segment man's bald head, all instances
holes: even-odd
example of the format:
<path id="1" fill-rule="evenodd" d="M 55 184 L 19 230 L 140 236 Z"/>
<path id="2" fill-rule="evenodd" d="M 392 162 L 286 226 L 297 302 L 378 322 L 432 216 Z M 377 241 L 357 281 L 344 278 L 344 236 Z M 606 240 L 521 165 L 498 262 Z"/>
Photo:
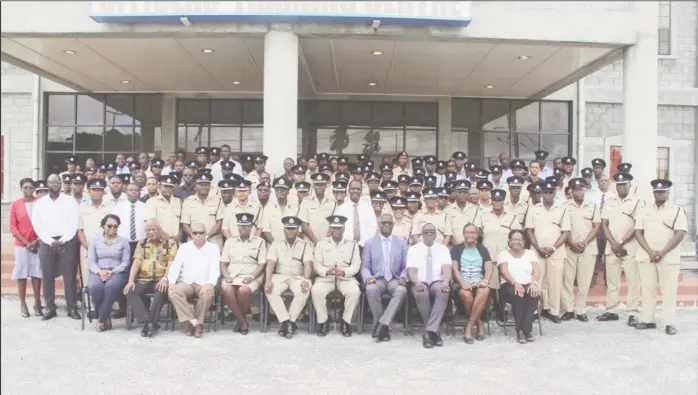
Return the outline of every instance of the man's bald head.
<path id="1" fill-rule="evenodd" d="M 430 223 L 427 223 L 422 226 L 422 240 L 426 246 L 431 246 L 434 244 L 436 237 L 436 228 L 434 224 Z"/>
<path id="2" fill-rule="evenodd" d="M 392 235 L 393 230 L 394 226 L 394 220 L 391 214 L 384 214 L 379 217 L 379 231 L 382 236 L 387 238 Z"/>
<path id="3" fill-rule="evenodd" d="M 389 214 L 382 214 L 379 219 L 379 222 L 383 223 L 384 222 L 389 222 L 393 223 L 394 221 L 393 216 Z"/>
<path id="4" fill-rule="evenodd" d="M 192 232 L 205 232 L 205 226 L 201 223 L 197 222 L 193 222 L 191 225 L 191 228 Z"/>

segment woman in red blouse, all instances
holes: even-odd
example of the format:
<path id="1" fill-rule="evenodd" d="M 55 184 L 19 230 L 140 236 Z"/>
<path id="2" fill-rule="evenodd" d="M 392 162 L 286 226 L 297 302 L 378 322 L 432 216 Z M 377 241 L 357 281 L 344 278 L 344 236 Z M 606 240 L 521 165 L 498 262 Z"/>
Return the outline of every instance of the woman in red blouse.
<path id="1" fill-rule="evenodd" d="M 12 274 L 12 279 L 18 281 L 18 290 L 21 303 L 21 315 L 28 318 L 30 315 L 26 301 L 27 278 L 31 278 L 34 297 L 34 315 L 43 316 L 40 298 L 42 276 L 38 254 L 38 238 L 32 227 L 31 216 L 35 201 L 34 194 L 35 186 L 33 180 L 26 178 L 19 181 L 23 197 L 15 201 L 11 204 L 9 216 L 9 225 L 11 233 L 15 240 L 14 247 L 15 267 Z"/>

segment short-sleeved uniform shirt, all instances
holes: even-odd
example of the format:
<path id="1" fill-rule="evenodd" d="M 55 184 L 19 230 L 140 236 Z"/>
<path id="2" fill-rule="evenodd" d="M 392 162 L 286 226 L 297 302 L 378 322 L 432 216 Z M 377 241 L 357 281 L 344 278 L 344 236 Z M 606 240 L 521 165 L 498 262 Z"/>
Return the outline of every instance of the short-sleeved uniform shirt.
<path id="1" fill-rule="evenodd" d="M 485 248 L 490 252 L 492 256 L 497 257 L 500 251 L 507 249 L 508 243 L 509 231 L 516 229 L 522 229 L 517 217 L 506 209 L 498 216 L 492 211 L 485 213 L 478 217 L 475 226 L 481 229 L 482 241 Z"/>
<path id="2" fill-rule="evenodd" d="M 239 235 L 236 216 L 235 215 L 239 213 L 246 213 L 254 216 L 251 233 L 254 234 L 258 228 L 263 226 L 259 219 L 263 216 L 263 210 L 260 203 L 250 200 L 245 204 L 240 203 L 236 198 L 224 210 L 222 228 L 222 230 L 226 230 L 230 232 L 232 237 Z"/>
<path id="3" fill-rule="evenodd" d="M 243 240 L 238 236 L 226 239 L 220 258 L 220 262 L 228 262 L 228 273 L 233 278 L 241 276 L 248 276 L 254 273 L 258 266 L 266 263 L 267 257 L 267 250 L 265 241 L 261 237 L 251 236 L 246 240 Z"/>
<path id="4" fill-rule="evenodd" d="M 147 200 L 146 205 L 146 215 L 147 219 L 155 219 L 166 234 L 170 237 L 175 237 L 179 234 L 182 211 L 182 202 L 179 198 L 172 196 L 168 199 L 159 194 Z"/>
<path id="5" fill-rule="evenodd" d="M 393 231 L 393 235 L 397 236 L 403 239 L 409 243 L 411 234 L 412 225 L 412 221 L 404 216 L 399 222 L 395 219 Z"/>
<path id="6" fill-rule="evenodd" d="M 685 212 L 681 207 L 669 202 L 665 202 L 661 207 L 657 207 L 656 203 L 649 204 L 642 208 L 635 223 L 635 229 L 644 230 L 644 236 L 650 249 L 659 251 L 663 249 L 674 236 L 674 231 L 687 231 L 687 220 Z M 678 245 L 666 254 L 666 255 L 658 264 L 680 264 L 680 246 Z M 644 262 L 649 261 L 650 257 L 644 249 L 638 247 L 637 254 L 637 261 Z"/>
<path id="7" fill-rule="evenodd" d="M 472 286 L 476 286 L 478 282 L 484 279 L 485 263 L 491 261 L 490 253 L 486 247 L 479 245 L 474 248 L 465 248 L 464 243 L 453 246 L 450 252 L 452 261 L 458 262 L 460 274 L 462 275 L 466 283 Z"/>
<path id="8" fill-rule="evenodd" d="M 336 267 L 345 272 L 345 277 L 336 279 L 353 279 L 353 276 L 359 271 L 361 263 L 359 243 L 349 240 L 343 239 L 337 244 L 330 236 L 319 241 L 316 246 L 313 260 L 315 271 L 319 276 L 318 281 L 327 280 L 335 281 L 335 277 L 325 278 L 327 270 Z"/>
<path id="9" fill-rule="evenodd" d="M 558 205 L 554 204 L 549 210 L 541 203 L 529 208 L 529 210 L 526 221 L 526 229 L 534 229 L 536 238 L 540 247 L 553 247 L 556 242 L 563 232 L 571 230 L 570 225 L 570 221 L 567 208 L 562 205 Z M 566 248 L 559 248 L 551 255 L 550 259 L 562 259 L 566 258 Z"/>
<path id="10" fill-rule="evenodd" d="M 522 229 L 525 225 L 525 218 L 529 205 L 526 201 L 521 199 L 515 204 L 512 203 L 510 199 L 507 198 L 505 201 L 505 210 L 516 215 L 517 219 L 521 226 Z"/>
<path id="11" fill-rule="evenodd" d="M 337 205 L 336 201 L 328 198 L 326 195 L 322 201 L 315 196 L 309 196 L 301 202 L 298 213 L 298 218 L 309 226 L 318 241 L 327 236 L 329 225 L 326 219 L 328 216 L 333 215 Z"/>
<path id="12" fill-rule="evenodd" d="M 223 205 L 220 197 L 213 196 L 209 193 L 203 202 L 197 195 L 189 196 L 183 203 L 182 208 L 181 223 L 190 225 L 195 222 L 199 222 L 203 224 L 206 232 L 210 232 L 217 220 L 223 220 Z M 222 236 L 219 234 L 209 239 L 209 240 L 220 247 L 223 241 Z"/>
<path id="13" fill-rule="evenodd" d="M 572 198 L 561 205 L 567 209 L 570 221 L 570 231 L 569 241 L 573 243 L 583 242 L 592 230 L 594 225 L 601 222 L 600 212 L 599 206 L 592 202 L 586 200 L 579 206 Z M 583 255 L 598 255 L 598 250 L 595 238 L 584 250 Z M 574 253 L 568 246 L 568 253 Z"/>
<path id="14" fill-rule="evenodd" d="M 177 251 L 177 243 L 171 240 L 164 241 L 142 241 L 137 243 L 133 256 L 134 262 L 136 259 L 140 260 L 140 266 L 137 281 L 141 283 L 156 282 L 161 280 L 164 276 L 171 261 L 175 258 Z"/>
<path id="15" fill-rule="evenodd" d="M 480 214 L 479 207 L 468 202 L 462 209 L 456 204 L 451 205 L 447 210 L 450 217 L 449 220 L 450 221 L 451 233 L 453 237 L 453 245 L 464 243 L 463 233 L 463 229 L 468 223 L 477 224 L 477 219 Z"/>
<path id="16" fill-rule="evenodd" d="M 268 203 L 264 209 L 263 216 L 262 231 L 271 233 L 274 240 L 280 240 L 285 238 L 283 225 L 280 219 L 286 216 L 297 216 L 299 209 L 298 205 L 288 203 L 283 207 L 277 203 Z"/>
<path id="17" fill-rule="evenodd" d="M 436 242 L 442 243 L 446 236 L 451 236 L 452 232 L 449 219 L 449 215 L 445 212 L 437 209 L 431 214 L 426 208 L 416 214 L 412 221 L 411 235 L 421 235 L 423 226 L 427 223 L 432 223 L 436 228 Z"/>
<path id="18" fill-rule="evenodd" d="M 644 202 L 635 196 L 629 195 L 624 199 L 609 199 L 605 204 L 604 210 L 601 214 L 601 220 L 608 220 L 608 228 L 615 241 L 617 241 L 628 233 L 630 230 L 635 228 L 635 221 L 644 206 Z M 630 256 L 634 257 L 639 247 L 638 241 L 634 237 L 623 246 Z M 606 247 L 605 254 L 612 254 L 611 243 L 607 243 Z"/>
<path id="19" fill-rule="evenodd" d="M 101 236 L 103 233 L 100 225 L 101 221 L 109 212 L 111 204 L 104 200 L 100 204 L 96 206 L 91 202 L 79 205 L 79 215 L 78 228 L 83 230 L 86 240 L 89 244 L 96 236 Z"/>
<path id="20" fill-rule="evenodd" d="M 277 274 L 292 276 L 299 276 L 303 275 L 304 266 L 304 262 L 312 261 L 314 253 L 313 245 L 308 241 L 300 238 L 296 238 L 292 245 L 284 238 L 273 241 L 268 252 L 268 259 L 276 261 L 275 272 Z"/>

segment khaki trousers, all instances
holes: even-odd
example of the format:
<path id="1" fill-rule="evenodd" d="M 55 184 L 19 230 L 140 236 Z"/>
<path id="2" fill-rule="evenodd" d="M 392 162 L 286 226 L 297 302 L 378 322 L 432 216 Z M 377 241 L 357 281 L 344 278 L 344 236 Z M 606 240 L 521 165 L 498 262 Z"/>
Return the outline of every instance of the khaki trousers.
<path id="1" fill-rule="evenodd" d="M 541 285 L 541 293 L 540 293 L 542 304 L 544 309 L 549 311 L 552 315 L 560 316 L 560 312 L 561 292 L 563 280 L 564 258 L 540 258 L 539 263 Z"/>
<path id="2" fill-rule="evenodd" d="M 326 297 L 335 290 L 341 293 L 345 298 L 344 303 L 343 320 L 348 323 L 351 323 L 352 317 L 360 299 L 360 290 L 357 281 L 353 278 L 337 279 L 332 280 L 318 279 L 312 287 L 312 299 L 315 310 L 318 323 L 325 323 L 328 319 L 327 302 Z"/>
<path id="3" fill-rule="evenodd" d="M 676 306 L 680 263 L 676 262 L 671 264 L 655 264 L 648 261 L 640 261 L 638 265 L 641 283 L 642 297 L 642 322 L 647 323 L 651 323 L 655 322 L 655 318 L 657 294 L 657 286 L 659 285 L 663 295 L 662 314 L 662 320 L 664 325 L 676 325 Z"/>
<path id="4" fill-rule="evenodd" d="M 579 254 L 573 252 L 568 249 L 564 264 L 563 274 L 564 278 L 561 296 L 561 307 L 564 312 L 572 312 L 578 315 L 585 314 L 589 290 L 590 287 L 596 261 L 596 255 Z M 578 291 L 575 299 L 574 290 L 574 284 L 576 278 Z"/>
<path id="5" fill-rule="evenodd" d="M 188 284 L 180 282 L 169 288 L 169 296 L 175 310 L 179 319 L 180 323 L 190 322 L 196 319 L 200 324 L 204 324 L 206 313 L 212 304 L 214 295 L 205 295 L 202 286 L 198 284 Z M 187 299 L 196 296 L 198 299 L 193 311 Z"/>
<path id="6" fill-rule="evenodd" d="M 619 302 L 619 297 L 621 285 L 621 273 L 624 272 L 628 284 L 627 307 L 629 315 L 639 317 L 640 315 L 640 298 L 641 284 L 638 263 L 634 256 L 628 255 L 624 257 L 618 257 L 614 254 L 606 254 L 606 279 L 607 285 L 606 306 L 607 312 L 616 313 Z"/>
<path id="7" fill-rule="evenodd" d="M 280 323 L 289 320 L 294 323 L 303 310 L 310 295 L 310 289 L 307 294 L 303 294 L 301 290 L 301 285 L 303 281 L 303 276 L 292 276 L 280 274 L 273 274 L 271 278 L 272 286 L 272 292 L 266 295 L 267 299 L 272 310 L 278 319 Z M 290 289 L 293 294 L 293 298 L 288 310 L 280 294 Z"/>

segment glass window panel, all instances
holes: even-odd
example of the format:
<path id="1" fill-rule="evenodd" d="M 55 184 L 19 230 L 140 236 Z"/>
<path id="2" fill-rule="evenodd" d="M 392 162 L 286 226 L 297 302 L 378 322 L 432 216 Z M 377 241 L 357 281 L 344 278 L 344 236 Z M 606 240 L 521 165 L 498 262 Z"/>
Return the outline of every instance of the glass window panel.
<path id="1" fill-rule="evenodd" d="M 317 128 L 317 152 L 327 152 L 334 155 L 339 155 L 343 154 L 349 142 L 348 140 L 347 131 L 345 128 Z"/>
<path id="2" fill-rule="evenodd" d="M 474 131 L 480 129 L 481 100 L 475 99 L 452 99 L 452 124 L 453 130 Z"/>
<path id="3" fill-rule="evenodd" d="M 657 155 L 658 159 L 667 159 L 668 157 L 669 152 L 669 148 L 663 147 L 658 147 L 657 150 Z"/>
<path id="4" fill-rule="evenodd" d="M 231 146 L 231 152 L 240 152 L 240 126 L 226 125 L 212 125 L 210 131 L 210 147 L 220 147 L 224 144 Z"/>
<path id="5" fill-rule="evenodd" d="M 468 132 L 457 131 L 453 131 L 452 136 L 452 152 L 461 151 L 468 153 Z"/>
<path id="6" fill-rule="evenodd" d="M 509 148 L 510 142 L 509 137 L 509 133 L 495 133 L 490 132 L 482 134 L 484 146 L 483 158 L 493 157 L 491 156 L 497 157 L 500 153 L 505 152 L 509 153 L 510 149 Z"/>
<path id="7" fill-rule="evenodd" d="M 156 152 L 155 146 L 156 142 L 156 135 L 160 134 L 160 127 L 148 126 L 143 126 L 141 127 L 136 127 L 134 130 L 134 152 Z M 105 144 L 105 149 L 109 149 L 108 148 Z"/>
<path id="8" fill-rule="evenodd" d="M 509 131 L 509 120 L 510 102 L 506 100 L 482 100 L 482 117 L 481 121 L 483 125 L 481 130 L 490 131 L 499 131 L 497 132 Z"/>
<path id="9" fill-rule="evenodd" d="M 178 100 L 178 114 L 177 112 L 178 123 L 183 124 L 207 124 L 209 121 L 209 100 L 190 100 L 186 99 L 184 100 Z"/>
<path id="10" fill-rule="evenodd" d="M 241 100 L 211 100 L 211 124 L 231 125 L 240 124 L 242 121 L 241 117 L 242 105 Z"/>
<path id="11" fill-rule="evenodd" d="M 77 95 L 77 125 L 103 125 L 105 120 L 104 117 L 105 106 L 103 101 L 104 97 L 100 95 Z"/>
<path id="12" fill-rule="evenodd" d="M 512 148 L 511 155 L 513 158 L 526 159 L 531 159 L 535 158 L 534 152 L 539 149 L 539 144 L 540 134 L 530 134 L 518 133 L 511 135 L 512 143 Z"/>
<path id="13" fill-rule="evenodd" d="M 73 135 L 75 128 L 73 127 L 47 127 L 47 136 L 46 151 L 73 151 Z"/>
<path id="14" fill-rule="evenodd" d="M 407 129 L 405 139 L 405 150 L 412 156 L 422 156 L 436 153 L 437 139 L 437 132 L 435 127 L 430 129 Z"/>
<path id="15" fill-rule="evenodd" d="M 186 140 L 187 138 L 187 129 L 189 128 L 183 125 L 179 125 L 178 127 L 177 136 L 177 147 L 178 152 L 180 150 L 185 152 L 186 153 L 190 152 L 187 148 Z"/>
<path id="16" fill-rule="evenodd" d="M 181 149 L 185 150 L 186 153 L 194 153 L 195 149 L 200 146 L 206 146 L 208 143 L 208 126 L 204 125 L 180 125 L 178 129 L 178 144 Z"/>
<path id="17" fill-rule="evenodd" d="M 75 95 L 52 94 L 48 96 L 48 120 L 47 124 L 52 126 L 55 125 L 75 125 Z"/>
<path id="18" fill-rule="evenodd" d="M 242 102 L 243 114 L 243 123 L 248 124 L 263 125 L 263 102 L 260 100 L 246 100 Z"/>
<path id="19" fill-rule="evenodd" d="M 539 102 L 513 101 L 512 105 L 515 111 L 515 123 L 512 131 L 520 133 L 539 133 Z"/>
<path id="20" fill-rule="evenodd" d="M 302 135 L 303 131 L 302 127 L 298 127 L 297 130 L 297 153 L 300 154 L 306 155 L 309 151 L 309 147 L 303 147 L 303 140 Z"/>
<path id="21" fill-rule="evenodd" d="M 405 103 L 405 120 L 407 127 L 428 128 L 437 127 L 438 123 L 438 105 L 435 103 Z"/>
<path id="22" fill-rule="evenodd" d="M 134 109 L 134 95 L 107 95 L 106 98 L 107 105 L 106 110 L 106 123 L 107 127 L 116 125 L 125 126 L 132 126 L 134 123 L 135 110 Z"/>
<path id="23" fill-rule="evenodd" d="M 570 107 L 569 102 L 541 102 L 541 133 L 570 133 L 569 116 L 570 118 Z"/>
<path id="24" fill-rule="evenodd" d="M 569 135 L 541 135 L 541 149 L 548 151 L 550 154 L 549 158 L 562 157 L 570 155 L 569 148 Z"/>
<path id="25" fill-rule="evenodd" d="M 662 2 L 660 5 L 660 11 L 659 16 L 662 17 L 666 17 L 670 15 L 670 4 L 665 3 L 667 2 Z"/>
<path id="26" fill-rule="evenodd" d="M 102 139 L 104 128 L 100 126 L 98 127 L 92 127 L 80 126 L 77 127 L 75 148 L 76 151 L 101 151 L 103 148 L 102 143 Z"/>
<path id="27" fill-rule="evenodd" d="M 404 143 L 403 140 L 403 128 L 395 128 L 391 129 L 385 128 L 380 129 L 374 129 L 372 134 L 370 133 L 366 133 L 363 138 L 364 139 L 362 153 L 373 155 L 392 156 L 403 150 Z"/>
<path id="28" fill-rule="evenodd" d="M 45 171 L 44 174 L 45 175 L 44 179 L 48 178 L 49 175 L 54 174 L 58 174 L 63 171 L 67 170 L 65 163 L 65 158 L 71 153 L 48 153 L 44 156 L 43 163 Z"/>
<path id="29" fill-rule="evenodd" d="M 159 127 L 152 127 L 152 141 L 150 146 L 150 150 L 156 153 L 159 158 L 162 153 L 162 128 L 158 126 Z M 143 149 L 141 139 L 140 134 L 136 133 L 135 137 L 134 146 L 134 150 L 138 151 Z M 148 126 L 144 126 L 143 129 L 147 131 Z M 138 132 L 138 129 L 135 130 Z"/>
<path id="30" fill-rule="evenodd" d="M 116 155 L 109 154 L 105 156 L 102 152 L 79 152 L 76 154 L 78 157 L 78 162 L 80 166 L 81 166 L 83 170 L 86 165 L 87 161 L 91 158 L 95 163 L 95 165 L 99 165 L 105 159 L 110 161 L 114 161 Z M 128 153 L 129 156 L 132 153 Z"/>
<path id="31" fill-rule="evenodd" d="M 340 102 L 332 101 L 306 101 L 305 115 L 309 124 L 329 125 L 334 126 L 338 124 L 340 118 L 339 115 L 339 106 Z"/>
<path id="32" fill-rule="evenodd" d="M 360 154 L 364 152 L 364 145 L 367 141 L 367 132 L 369 132 L 370 128 L 366 127 L 367 128 L 348 128 L 347 133 L 349 143 L 343 151 L 344 154 Z"/>
<path id="33" fill-rule="evenodd" d="M 669 40 L 669 30 L 667 29 L 659 29 L 658 33 L 659 41 L 660 42 L 668 42 Z"/>
<path id="34" fill-rule="evenodd" d="M 349 125 L 356 126 L 371 125 L 371 103 L 361 102 L 341 102 L 340 113 L 340 119 L 345 123 Z"/>
<path id="35" fill-rule="evenodd" d="M 658 50 L 660 55 L 670 55 L 670 47 L 668 42 L 660 42 L 658 45 Z"/>
<path id="36" fill-rule="evenodd" d="M 242 131 L 242 152 L 249 153 L 261 153 L 263 150 L 263 127 L 260 125 L 256 126 L 252 125 L 244 125 Z"/>
<path id="37" fill-rule="evenodd" d="M 104 147 L 105 151 L 118 152 L 134 152 L 133 142 L 134 132 L 134 127 L 118 126 L 115 127 L 109 127 L 105 129 L 104 136 Z"/>
<path id="38" fill-rule="evenodd" d="M 373 106 L 373 126 L 378 128 L 401 126 L 404 124 L 403 109 L 404 107 L 402 103 L 375 103 Z"/>
<path id="39" fill-rule="evenodd" d="M 148 94 L 150 95 L 139 95 L 135 97 L 135 126 L 146 125 L 153 125 L 162 126 L 162 103 L 163 99 L 162 95 Z"/>

